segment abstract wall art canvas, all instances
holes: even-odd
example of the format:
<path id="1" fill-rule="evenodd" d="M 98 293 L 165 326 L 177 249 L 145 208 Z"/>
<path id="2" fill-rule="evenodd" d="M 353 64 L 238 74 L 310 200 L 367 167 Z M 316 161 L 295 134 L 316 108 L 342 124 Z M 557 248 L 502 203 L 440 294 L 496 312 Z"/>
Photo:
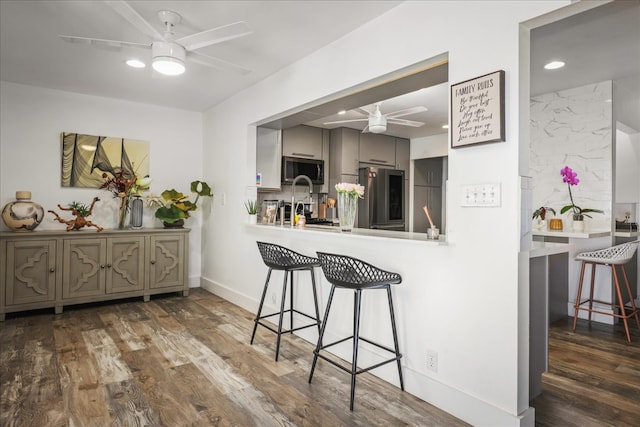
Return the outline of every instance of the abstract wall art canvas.
<path id="1" fill-rule="evenodd" d="M 101 174 L 106 173 L 111 176 L 120 172 L 128 176 L 144 177 L 149 174 L 149 142 L 131 139 L 63 132 L 61 133 L 62 157 L 61 182 L 62 187 L 73 187 L 98 188 L 105 182 Z"/>

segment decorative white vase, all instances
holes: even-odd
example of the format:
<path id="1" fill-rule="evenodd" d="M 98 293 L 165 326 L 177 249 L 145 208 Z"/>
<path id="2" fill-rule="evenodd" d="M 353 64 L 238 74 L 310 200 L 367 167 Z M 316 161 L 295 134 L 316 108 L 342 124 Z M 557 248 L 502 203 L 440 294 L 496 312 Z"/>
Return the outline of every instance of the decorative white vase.
<path id="1" fill-rule="evenodd" d="M 337 192 L 337 197 L 338 211 L 339 225 L 342 232 L 351 232 L 354 226 L 357 210 L 358 197 L 345 193 Z"/>
<path id="2" fill-rule="evenodd" d="M 583 232 L 585 228 L 584 220 L 584 216 L 583 215 L 575 214 L 577 215 L 573 215 L 573 219 L 572 230 L 575 232 Z"/>
<path id="3" fill-rule="evenodd" d="M 31 201 L 31 191 L 16 191 L 16 197 L 17 201 L 11 202 L 5 205 L 2 211 L 2 218 L 6 226 L 13 231 L 23 232 L 32 231 L 41 223 L 44 217 L 44 211 L 42 206 L 36 203 Z"/>
<path id="4" fill-rule="evenodd" d="M 257 223 L 257 214 L 249 214 L 248 216 L 248 220 L 249 224 L 254 225 L 258 224 Z"/>

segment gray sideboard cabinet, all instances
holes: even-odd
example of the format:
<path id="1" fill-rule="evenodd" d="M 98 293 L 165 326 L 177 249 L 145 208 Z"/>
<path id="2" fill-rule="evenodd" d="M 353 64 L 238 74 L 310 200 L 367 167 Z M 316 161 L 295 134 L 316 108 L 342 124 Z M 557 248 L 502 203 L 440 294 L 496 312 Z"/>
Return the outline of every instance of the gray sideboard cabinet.
<path id="1" fill-rule="evenodd" d="M 73 232 L 59 231 L 36 231 L 28 233 L 0 232 L 0 320 L 4 320 L 6 313 L 43 308 L 54 308 L 57 314 L 62 312 L 63 306 L 141 296 L 147 302 L 151 295 L 172 292 L 181 292 L 184 297 L 188 295 L 188 229 L 143 229 L 139 230 L 105 230 L 99 233 L 92 230 L 85 230 Z"/>

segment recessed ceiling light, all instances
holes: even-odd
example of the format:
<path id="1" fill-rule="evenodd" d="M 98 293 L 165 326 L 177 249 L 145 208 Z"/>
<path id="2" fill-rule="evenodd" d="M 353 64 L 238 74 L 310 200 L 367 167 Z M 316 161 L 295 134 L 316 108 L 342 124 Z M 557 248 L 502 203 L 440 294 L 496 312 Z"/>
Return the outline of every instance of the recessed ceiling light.
<path id="1" fill-rule="evenodd" d="M 449 125 L 447 124 L 445 124 L 443 125 L 442 126 L 443 129 L 448 129 L 449 127 Z"/>
<path id="2" fill-rule="evenodd" d="M 126 63 L 127 65 L 134 68 L 145 68 L 146 64 L 143 62 L 137 59 L 130 59 L 126 61 Z"/>
<path id="3" fill-rule="evenodd" d="M 548 63 L 543 67 L 547 70 L 552 70 L 561 68 L 565 66 L 565 62 L 561 61 L 552 61 Z"/>
<path id="4" fill-rule="evenodd" d="M 346 110 L 341 110 L 337 113 L 340 115 L 342 115 L 346 114 Z"/>

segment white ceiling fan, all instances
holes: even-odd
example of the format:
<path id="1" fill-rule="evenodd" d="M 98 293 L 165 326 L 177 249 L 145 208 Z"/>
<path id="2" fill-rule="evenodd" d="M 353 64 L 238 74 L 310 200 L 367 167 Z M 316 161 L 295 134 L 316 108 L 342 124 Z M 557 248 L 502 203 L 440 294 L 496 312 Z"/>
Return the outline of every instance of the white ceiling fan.
<path id="1" fill-rule="evenodd" d="M 380 133 L 385 132 L 387 128 L 387 124 L 394 124 L 406 126 L 417 127 L 423 126 L 426 123 L 398 118 L 405 116 L 426 111 L 427 111 L 427 108 L 423 106 L 418 106 L 405 109 L 385 114 L 380 111 L 380 107 L 383 102 L 374 103 L 375 107 L 375 111 L 369 111 L 361 107 L 354 109 L 368 116 L 365 118 L 353 119 L 325 122 L 324 125 L 339 124 L 353 122 L 367 121 L 368 123 L 362 132 Z"/>
<path id="2" fill-rule="evenodd" d="M 246 22 L 241 21 L 211 29 L 180 38 L 174 39 L 173 28 L 181 21 L 181 16 L 175 12 L 164 10 L 158 12 L 158 17 L 165 27 L 164 34 L 158 31 L 125 1 L 104 1 L 109 6 L 140 31 L 152 39 L 151 43 L 146 44 L 140 43 L 63 35 L 58 36 L 67 42 L 92 44 L 100 46 L 115 47 L 134 47 L 152 49 L 152 66 L 154 70 L 166 75 L 179 75 L 185 71 L 185 58 L 203 65 L 219 69 L 226 69 L 245 74 L 251 71 L 245 67 L 217 58 L 194 51 L 197 49 L 241 37 L 253 33 Z"/>

